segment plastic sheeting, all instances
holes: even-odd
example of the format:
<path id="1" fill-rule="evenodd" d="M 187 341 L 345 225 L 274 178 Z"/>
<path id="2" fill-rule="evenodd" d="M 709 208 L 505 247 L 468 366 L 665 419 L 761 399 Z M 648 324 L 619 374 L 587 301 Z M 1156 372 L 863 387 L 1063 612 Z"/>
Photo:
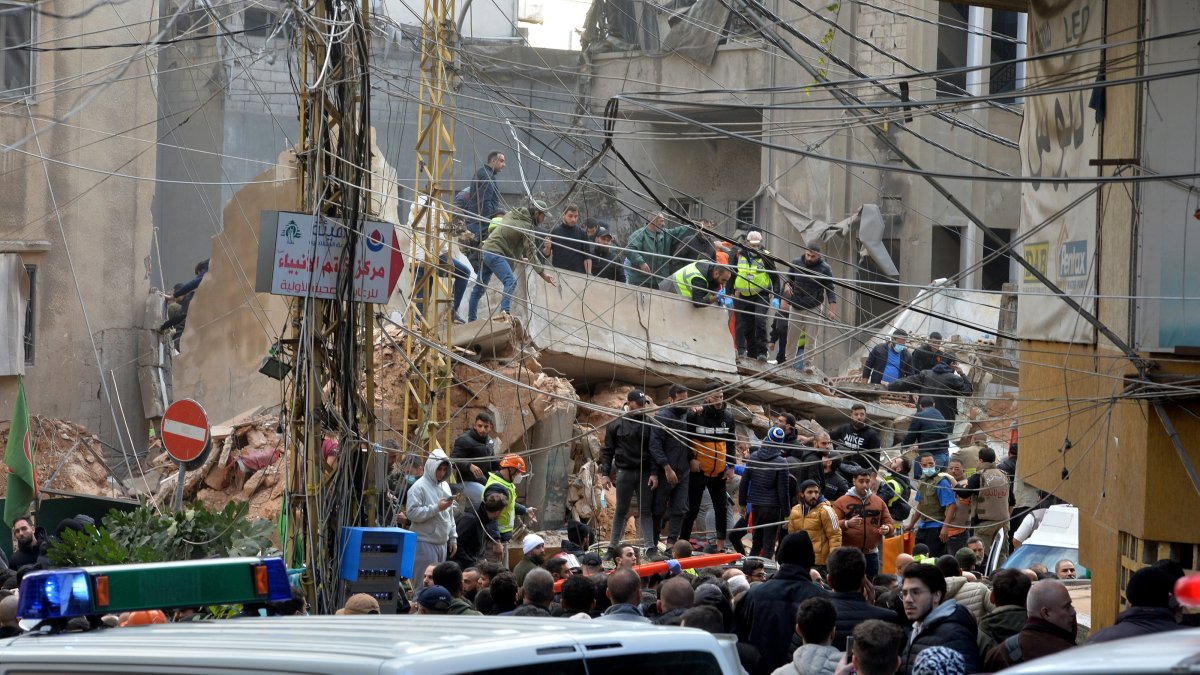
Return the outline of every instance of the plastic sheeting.
<path id="1" fill-rule="evenodd" d="M 869 256 L 876 264 L 882 273 L 889 276 L 899 276 L 899 272 L 882 242 L 885 229 L 885 224 L 878 204 L 864 204 L 851 216 L 832 224 L 809 216 L 781 195 L 773 188 L 768 185 L 765 189 L 767 196 L 776 202 L 788 220 L 800 235 L 802 242 L 827 242 L 837 237 L 848 237 L 853 226 L 858 224 L 858 240 L 861 245 L 860 256 Z"/>
<path id="2" fill-rule="evenodd" d="M 730 16 L 730 10 L 723 0 L 699 0 L 680 16 L 679 20 L 671 29 L 663 41 L 662 46 L 663 50 L 685 57 L 705 66 L 710 66 L 713 62 L 721 36 L 721 31 L 712 28 L 725 26 Z"/>

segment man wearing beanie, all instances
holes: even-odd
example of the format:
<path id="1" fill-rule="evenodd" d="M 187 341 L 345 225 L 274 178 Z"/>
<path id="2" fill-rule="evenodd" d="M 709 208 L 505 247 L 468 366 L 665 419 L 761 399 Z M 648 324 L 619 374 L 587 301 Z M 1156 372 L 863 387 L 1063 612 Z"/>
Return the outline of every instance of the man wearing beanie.
<path id="1" fill-rule="evenodd" d="M 514 568 L 513 572 L 516 577 L 518 586 L 523 585 L 526 575 L 534 569 L 543 567 L 546 561 L 545 545 L 543 538 L 538 535 L 531 533 L 525 536 L 522 543 L 522 547 L 524 555 L 522 559 Z"/>
<path id="2" fill-rule="evenodd" d="M 767 435 L 759 447 L 749 458 L 739 489 L 739 505 L 752 506 L 753 528 L 751 555 L 770 558 L 774 556 L 780 524 L 790 503 L 790 496 L 788 467 L 784 457 L 784 429 L 774 425 L 768 430 Z"/>
<path id="3" fill-rule="evenodd" d="M 823 573 L 828 556 L 835 549 L 842 545 L 842 536 L 837 515 L 831 504 L 821 495 L 821 486 L 813 479 L 802 481 L 798 490 L 798 504 L 790 510 L 788 528 L 789 533 L 804 531 L 808 534 L 813 545 L 815 556 L 814 567 Z"/>
<path id="4" fill-rule="evenodd" d="M 789 662 L 789 647 L 794 630 L 796 614 L 801 603 L 812 597 L 827 597 L 829 593 L 812 582 L 809 571 L 814 563 L 813 545 L 806 532 L 788 534 L 780 543 L 776 554 L 779 570 L 770 580 L 752 586 L 737 603 L 735 613 L 738 639 L 758 649 L 762 656 L 762 667 L 767 670 L 773 670 Z"/>
<path id="5" fill-rule="evenodd" d="M 1133 574 L 1128 582 L 1125 593 L 1129 608 L 1119 614 L 1114 625 L 1099 631 L 1089 640 L 1089 644 L 1148 634 L 1181 629 L 1186 626 L 1176 623 L 1174 613 L 1170 606 L 1170 600 L 1174 582 L 1167 573 L 1157 567 L 1146 567 Z"/>

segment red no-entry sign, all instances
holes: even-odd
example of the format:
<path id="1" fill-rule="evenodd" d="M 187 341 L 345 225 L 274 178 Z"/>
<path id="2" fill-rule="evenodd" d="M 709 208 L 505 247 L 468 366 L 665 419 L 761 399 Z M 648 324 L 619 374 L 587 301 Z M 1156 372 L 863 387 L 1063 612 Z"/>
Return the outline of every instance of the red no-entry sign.
<path id="1" fill-rule="evenodd" d="M 209 439 L 210 430 L 207 414 L 198 403 L 190 399 L 183 399 L 174 402 L 167 408 L 162 421 L 162 440 L 164 448 L 171 457 L 180 462 L 192 461 L 202 453 Z"/>

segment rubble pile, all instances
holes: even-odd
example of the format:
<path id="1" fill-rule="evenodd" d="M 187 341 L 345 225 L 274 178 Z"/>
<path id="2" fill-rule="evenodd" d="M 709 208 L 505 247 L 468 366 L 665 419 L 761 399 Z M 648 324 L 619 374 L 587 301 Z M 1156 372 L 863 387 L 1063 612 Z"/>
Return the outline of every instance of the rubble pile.
<path id="1" fill-rule="evenodd" d="M 30 428 L 35 460 L 35 468 L 40 488 L 71 493 L 117 497 L 124 496 L 124 490 L 112 475 L 104 460 L 104 449 L 99 439 L 82 426 L 68 421 L 33 415 L 30 418 Z M 0 424 L 0 447 L 7 443 L 9 425 L 7 421 Z M 4 495 L 7 481 L 0 481 L 0 496 Z"/>
<path id="2" fill-rule="evenodd" d="M 211 451 L 200 466 L 186 473 L 184 487 L 185 501 L 202 500 L 213 510 L 223 509 L 230 501 L 244 501 L 250 504 L 249 518 L 278 519 L 286 479 L 283 470 L 284 449 L 276 431 L 279 420 L 275 413 L 239 416 L 230 424 L 213 426 Z M 178 474 L 175 462 L 164 452 L 151 459 L 151 468 L 163 476 L 154 492 L 153 499 L 160 504 L 170 504 L 174 498 Z"/>

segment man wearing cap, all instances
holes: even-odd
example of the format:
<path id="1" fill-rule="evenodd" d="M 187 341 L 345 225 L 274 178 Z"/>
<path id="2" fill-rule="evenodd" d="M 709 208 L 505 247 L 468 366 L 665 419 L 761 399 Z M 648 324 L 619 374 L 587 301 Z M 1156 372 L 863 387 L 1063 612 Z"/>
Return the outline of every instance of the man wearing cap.
<path id="1" fill-rule="evenodd" d="M 653 491 L 657 485 L 653 460 L 650 453 L 650 442 L 653 424 L 644 416 L 644 409 L 651 403 L 642 390 L 634 389 L 627 394 L 626 412 L 609 423 L 601 453 L 600 484 L 603 490 L 612 487 L 614 469 L 616 480 L 616 496 L 615 513 L 609 547 L 612 554 L 624 531 L 631 500 L 637 494 L 639 527 L 648 547 L 655 547 L 657 538 L 653 526 Z"/>
<path id="2" fill-rule="evenodd" d="M 802 370 L 811 368 L 812 359 L 817 342 L 818 330 L 826 320 L 833 321 L 837 320 L 836 297 L 832 280 L 832 271 L 828 263 L 823 260 L 820 246 L 815 243 L 809 243 L 804 254 L 792 261 L 793 269 L 790 280 L 783 288 L 790 320 L 787 342 L 789 350 L 793 349 L 803 335 L 805 341 L 804 352 L 798 355 L 795 367 Z M 820 307 L 824 304 L 826 308 L 823 314 Z"/>
<path id="3" fill-rule="evenodd" d="M 622 254 L 619 248 L 613 245 L 612 235 L 607 227 L 600 225 L 596 228 L 592 253 L 592 274 L 597 277 L 620 283 L 625 283 L 625 272 L 621 265 Z"/>
<path id="4" fill-rule="evenodd" d="M 506 314 L 510 313 L 512 298 L 517 286 L 517 279 L 512 269 L 512 264 L 524 260 L 549 284 L 556 285 L 555 277 L 543 270 L 535 241 L 535 229 L 544 219 L 548 206 L 540 200 L 533 200 L 528 207 L 515 208 L 506 214 L 500 224 L 482 245 L 483 255 L 483 265 L 478 282 L 472 291 L 469 307 L 469 321 L 476 321 L 478 304 L 484 294 L 493 274 L 503 283 L 503 294 L 500 305 L 500 311 Z"/>
<path id="5" fill-rule="evenodd" d="M 582 572 L 583 576 L 588 577 L 603 575 L 603 564 L 599 555 L 592 552 L 583 554 L 580 560 L 582 567 Z"/>
<path id="6" fill-rule="evenodd" d="M 675 383 L 668 391 L 668 405 L 659 411 L 655 417 L 650 440 L 650 453 L 655 465 L 654 469 L 658 484 L 654 491 L 653 530 L 655 537 L 659 534 L 665 521 L 668 526 L 667 544 L 672 544 L 678 539 L 683 517 L 687 511 L 689 468 L 692 455 L 687 429 L 687 408 L 685 401 L 689 395 L 687 388 Z"/>
<path id="7" fill-rule="evenodd" d="M 663 279 L 659 285 L 660 290 L 670 293 L 676 293 L 692 302 L 695 307 L 701 307 L 712 303 L 720 297 L 731 277 L 731 272 L 727 266 L 711 261 L 700 260 L 686 265 L 669 277 Z"/>
<path id="8" fill-rule="evenodd" d="M 443 615 L 449 614 L 453 603 L 453 598 L 447 589 L 438 585 L 434 585 L 423 589 L 417 594 L 414 600 L 415 613 L 420 614 Z"/>
<path id="9" fill-rule="evenodd" d="M 736 270 L 732 286 L 735 322 L 735 340 L 739 356 L 748 356 L 765 362 L 767 358 L 767 312 L 778 289 L 774 265 L 768 258 L 770 252 L 763 249 L 763 234 L 755 229 L 747 233 L 744 245 L 738 248 L 735 255 Z"/>
<path id="10" fill-rule="evenodd" d="M 785 432 L 781 427 L 772 426 L 760 446 L 749 458 L 739 489 L 739 503 L 743 506 L 751 505 L 754 525 L 750 555 L 770 558 L 774 556 L 778 532 L 786 510 L 790 503 L 789 475 L 784 457 L 784 446 Z"/>
<path id="11" fill-rule="evenodd" d="M 514 568 L 513 572 L 516 577 L 518 585 L 522 585 L 529 572 L 535 569 L 542 568 L 546 561 L 546 555 L 544 539 L 537 534 L 531 533 L 526 535 L 522 542 L 523 558 Z"/>
<path id="12" fill-rule="evenodd" d="M 678 266 L 674 264 L 671 257 L 677 245 L 694 232 L 689 225 L 665 227 L 665 213 L 659 212 L 654 214 L 646 225 L 636 231 L 631 235 L 626 248 L 626 252 L 630 267 L 628 271 L 628 279 L 630 284 L 646 287 L 657 287 L 661 279 L 670 276 Z"/>
<path id="13" fill-rule="evenodd" d="M 579 207 L 570 203 L 563 211 L 561 223 L 550 231 L 543 243 L 542 252 L 556 268 L 568 270 L 580 274 L 591 274 L 593 262 L 591 256 L 592 245 L 587 235 L 577 223 L 579 216 Z"/>
<path id="14" fill-rule="evenodd" d="M 940 347 L 942 339 L 942 335 L 938 332 L 931 332 L 928 337 L 928 341 L 912 352 L 911 363 L 914 373 L 918 373 L 924 370 L 932 369 L 936 364 L 940 355 Z"/>
<path id="15" fill-rule="evenodd" d="M 912 375 L 914 371 L 911 357 L 906 348 L 907 332 L 902 329 L 895 329 L 890 338 L 872 348 L 869 353 L 862 371 L 862 377 L 872 384 L 887 384 L 895 380 Z"/>
<path id="16" fill-rule="evenodd" d="M 775 556 L 780 568 L 770 580 L 752 585 L 735 605 L 736 630 L 739 640 L 750 644 L 759 650 L 765 670 L 769 672 L 789 662 L 789 647 L 794 630 L 797 611 L 801 603 L 812 597 L 826 597 L 830 594 L 818 586 L 811 579 L 810 570 L 814 563 L 813 547 L 806 532 L 788 534 L 781 542 Z"/>

